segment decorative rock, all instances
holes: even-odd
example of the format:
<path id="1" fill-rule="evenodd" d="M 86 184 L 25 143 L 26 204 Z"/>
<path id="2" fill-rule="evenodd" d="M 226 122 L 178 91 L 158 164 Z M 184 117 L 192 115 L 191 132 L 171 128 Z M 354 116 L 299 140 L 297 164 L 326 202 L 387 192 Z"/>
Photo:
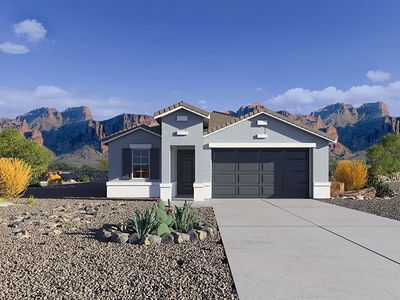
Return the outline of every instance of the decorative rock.
<path id="1" fill-rule="evenodd" d="M 25 225 L 24 223 L 20 221 L 15 221 L 17 222 L 11 223 L 8 225 L 11 229 L 12 228 L 24 227 Z"/>
<path id="2" fill-rule="evenodd" d="M 335 181 L 331 181 L 330 184 L 330 196 L 335 198 L 336 197 L 343 195 L 345 191 L 344 190 L 344 183 Z"/>
<path id="3" fill-rule="evenodd" d="M 188 234 L 184 233 L 180 233 L 180 235 L 182 238 L 184 242 L 189 242 L 190 240 L 190 236 Z"/>
<path id="4" fill-rule="evenodd" d="M 178 232 L 172 232 L 171 234 L 173 235 L 175 244 L 180 244 L 184 242 L 184 241 L 180 233 Z"/>
<path id="5" fill-rule="evenodd" d="M 205 231 L 201 230 L 197 230 L 198 238 L 200 241 L 203 241 L 205 238 L 206 240 L 207 234 Z"/>
<path id="6" fill-rule="evenodd" d="M 363 189 L 362 189 L 355 191 L 349 191 L 344 193 L 344 197 L 347 198 L 351 198 L 361 200 L 368 199 L 372 199 L 375 198 L 376 194 L 376 192 L 375 188 L 371 187 Z M 362 196 L 362 199 L 361 198 Z"/>
<path id="7" fill-rule="evenodd" d="M 131 234 L 130 234 L 128 239 L 128 243 L 133 244 L 139 244 L 141 240 L 141 236 L 137 233 L 133 233 Z"/>
<path id="8" fill-rule="evenodd" d="M 157 244 L 155 245 L 161 244 L 161 237 L 160 237 L 156 235 L 148 235 L 147 237 L 150 242 L 150 244 Z"/>
<path id="9" fill-rule="evenodd" d="M 151 243 L 148 237 L 149 236 L 144 236 L 140 241 L 140 245 L 142 245 L 149 246 Z"/>
<path id="10" fill-rule="evenodd" d="M 62 231 L 58 229 L 56 229 L 50 232 L 54 235 L 58 235 L 62 234 Z"/>
<path id="11" fill-rule="evenodd" d="M 209 225 L 204 225 L 206 226 L 202 226 L 201 229 L 201 230 L 206 232 L 207 236 L 211 236 L 210 237 L 214 236 L 214 230 L 213 228 L 208 226 Z"/>
<path id="12" fill-rule="evenodd" d="M 0 202 L 0 207 L 7 207 L 15 204 L 11 202 Z"/>
<path id="13" fill-rule="evenodd" d="M 111 236 L 111 242 L 121 243 L 125 243 L 127 242 L 129 238 L 129 234 L 127 233 L 117 232 L 113 232 Z"/>
<path id="14" fill-rule="evenodd" d="M 163 233 L 165 234 L 161 235 L 161 242 L 164 244 L 174 244 L 174 236 L 170 233 Z"/>
<path id="15" fill-rule="evenodd" d="M 188 232 L 186 233 L 189 235 L 190 239 L 190 241 L 195 241 L 199 240 L 199 235 L 197 231 L 198 230 L 193 229 Z"/>
<path id="16" fill-rule="evenodd" d="M 109 231 L 103 228 L 101 228 L 96 231 L 96 236 L 95 234 L 96 239 L 101 241 L 106 242 L 110 241 L 112 233 L 112 232 Z"/>
<path id="17" fill-rule="evenodd" d="M 16 237 L 21 239 L 25 239 L 30 237 L 30 233 L 29 235 L 28 231 L 24 230 L 19 230 L 21 231 L 16 232 Z"/>

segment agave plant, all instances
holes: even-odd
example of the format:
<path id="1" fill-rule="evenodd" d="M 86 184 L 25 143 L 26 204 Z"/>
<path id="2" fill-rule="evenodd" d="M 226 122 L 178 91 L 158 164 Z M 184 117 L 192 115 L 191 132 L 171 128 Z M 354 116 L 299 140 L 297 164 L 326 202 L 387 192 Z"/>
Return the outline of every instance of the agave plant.
<path id="1" fill-rule="evenodd" d="M 173 228 L 178 231 L 181 232 L 187 232 L 193 229 L 198 228 L 201 224 L 201 218 L 199 214 L 191 209 L 191 205 L 186 202 L 185 202 L 183 206 L 179 207 L 175 206 L 174 219 Z"/>
<path id="2" fill-rule="evenodd" d="M 131 232 L 138 233 L 142 237 L 153 232 L 157 227 L 158 223 L 155 217 L 155 212 L 153 208 L 147 208 L 142 211 L 138 210 L 139 209 L 135 210 L 134 216 L 121 226 L 121 230 Z"/>

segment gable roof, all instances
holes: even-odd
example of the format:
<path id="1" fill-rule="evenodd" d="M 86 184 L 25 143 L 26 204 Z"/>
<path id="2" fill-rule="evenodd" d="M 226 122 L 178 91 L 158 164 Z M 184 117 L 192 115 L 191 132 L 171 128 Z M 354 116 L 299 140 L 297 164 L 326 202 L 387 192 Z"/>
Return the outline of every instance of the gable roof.
<path id="1" fill-rule="evenodd" d="M 205 118 L 209 118 L 210 114 L 209 112 L 192 105 L 182 101 L 179 102 L 174 104 L 160 110 L 154 113 L 154 118 L 156 119 L 162 117 L 180 109 L 185 109 L 191 112 L 201 116 Z"/>
<path id="2" fill-rule="evenodd" d="M 150 126 L 142 124 L 137 124 L 114 133 L 105 137 L 105 138 L 101 140 L 102 144 L 107 144 L 111 141 L 126 135 L 132 132 L 139 130 L 143 130 L 161 137 L 161 133 L 160 126 L 158 125 Z"/>
<path id="3" fill-rule="evenodd" d="M 331 142 L 337 142 L 333 138 L 324 132 L 321 131 L 310 126 L 306 125 L 294 120 L 280 114 L 272 111 L 263 107 L 263 108 L 256 109 L 251 112 L 241 116 L 237 117 L 231 117 L 231 119 L 226 118 L 226 121 L 220 120 L 220 123 L 216 122 L 214 126 L 209 126 L 208 129 L 204 130 L 203 134 L 206 135 L 212 134 L 216 132 L 229 126 L 235 125 L 241 121 L 246 120 L 260 114 L 265 114 L 271 117 L 284 122 L 288 124 L 315 135 L 327 140 Z"/>

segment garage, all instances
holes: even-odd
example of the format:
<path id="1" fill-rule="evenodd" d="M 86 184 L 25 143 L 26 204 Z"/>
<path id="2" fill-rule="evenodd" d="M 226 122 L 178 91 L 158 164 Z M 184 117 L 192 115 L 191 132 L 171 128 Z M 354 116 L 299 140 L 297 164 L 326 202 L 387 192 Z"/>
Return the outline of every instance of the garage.
<path id="1" fill-rule="evenodd" d="M 212 193 L 214 198 L 309 198 L 309 149 L 213 149 L 212 156 Z"/>

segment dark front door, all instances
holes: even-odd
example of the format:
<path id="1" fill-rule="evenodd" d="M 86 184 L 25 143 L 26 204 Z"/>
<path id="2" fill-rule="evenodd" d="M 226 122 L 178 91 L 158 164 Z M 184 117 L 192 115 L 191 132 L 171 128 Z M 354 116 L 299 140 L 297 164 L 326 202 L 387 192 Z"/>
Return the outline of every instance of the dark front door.
<path id="1" fill-rule="evenodd" d="M 193 195 L 193 184 L 195 180 L 195 150 L 177 150 L 177 191 L 178 195 Z"/>
<path id="2" fill-rule="evenodd" d="M 309 160 L 308 149 L 242 149 L 240 150 L 228 149 L 213 150 L 213 197 L 220 198 L 240 197 L 245 198 L 307 198 L 309 195 Z"/>

